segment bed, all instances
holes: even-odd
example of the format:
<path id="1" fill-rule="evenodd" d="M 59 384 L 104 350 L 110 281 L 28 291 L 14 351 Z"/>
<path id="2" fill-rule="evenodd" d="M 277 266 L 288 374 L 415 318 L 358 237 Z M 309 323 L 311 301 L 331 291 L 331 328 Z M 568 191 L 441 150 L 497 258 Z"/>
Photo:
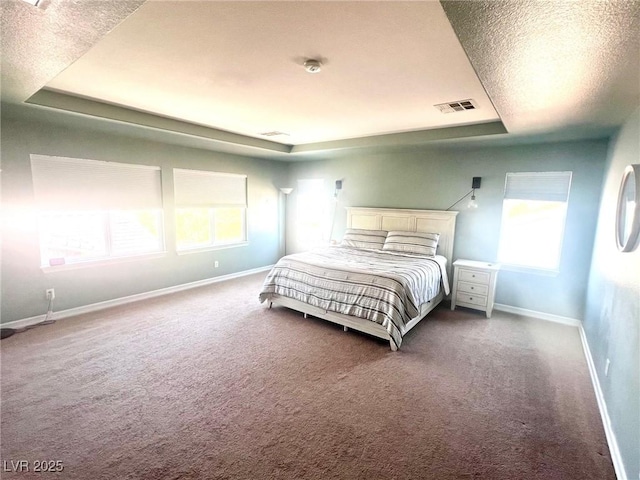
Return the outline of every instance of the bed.
<path id="1" fill-rule="evenodd" d="M 342 244 L 282 257 L 267 276 L 259 296 L 260 302 L 268 302 L 270 308 L 275 304 L 302 312 L 305 318 L 309 315 L 342 325 L 346 331 L 351 328 L 389 341 L 391 350 L 396 351 L 401 345 L 403 336 L 440 303 L 449 293 L 449 276 L 451 269 L 456 216 L 458 212 L 380 208 L 348 207 L 347 212 L 347 230 Z M 417 250 L 401 248 L 416 238 L 422 242 Z"/>

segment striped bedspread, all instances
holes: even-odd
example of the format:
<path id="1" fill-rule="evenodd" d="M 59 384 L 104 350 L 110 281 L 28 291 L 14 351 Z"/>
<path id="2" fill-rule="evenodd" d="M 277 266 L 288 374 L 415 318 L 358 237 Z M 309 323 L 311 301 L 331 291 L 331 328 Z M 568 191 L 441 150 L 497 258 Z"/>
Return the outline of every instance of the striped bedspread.
<path id="1" fill-rule="evenodd" d="M 446 258 L 438 256 L 433 259 L 415 255 L 335 246 L 313 251 L 285 256 L 274 266 L 266 278 L 259 297 L 260 303 L 270 299 L 274 294 L 295 299 L 325 310 L 370 320 L 384 326 L 399 348 L 406 324 L 420 313 L 420 306 L 435 297 L 444 285 L 445 293 L 450 293 L 445 267 Z"/>

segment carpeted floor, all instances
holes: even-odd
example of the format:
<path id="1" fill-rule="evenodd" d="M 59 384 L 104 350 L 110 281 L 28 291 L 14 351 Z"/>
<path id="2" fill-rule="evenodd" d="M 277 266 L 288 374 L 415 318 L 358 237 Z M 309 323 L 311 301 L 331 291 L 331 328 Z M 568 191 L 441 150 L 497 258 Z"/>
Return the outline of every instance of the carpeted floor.
<path id="1" fill-rule="evenodd" d="M 391 352 L 387 343 L 317 319 L 303 319 L 300 314 L 281 308 L 268 309 L 256 299 L 265 274 L 261 274 L 65 320 L 12 336 L 1 343 L 1 438 L 2 478 L 131 479 L 521 479 L 603 480 L 615 478 L 577 328 L 495 312 L 489 321 L 480 313 L 439 307 L 407 335 L 399 352 Z M 23 461 L 60 461 L 65 468 L 61 474 L 10 473 L 13 463 Z"/>

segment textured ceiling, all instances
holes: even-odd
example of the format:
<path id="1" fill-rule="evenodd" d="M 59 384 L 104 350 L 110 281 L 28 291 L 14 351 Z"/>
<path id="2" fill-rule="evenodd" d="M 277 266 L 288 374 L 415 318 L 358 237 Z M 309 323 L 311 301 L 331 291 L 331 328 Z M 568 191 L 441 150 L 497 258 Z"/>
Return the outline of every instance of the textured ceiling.
<path id="1" fill-rule="evenodd" d="M 61 110 L 73 110 L 106 119 L 114 117 L 119 125 L 143 125 L 203 139 L 213 150 L 222 147 L 242 153 L 271 150 L 282 158 L 297 152 L 418 143 L 475 135 L 505 138 L 503 123 L 512 138 L 538 136 L 582 138 L 609 135 L 640 103 L 640 1 L 632 0 L 541 1 L 537 0 L 410 2 L 281 2 L 151 1 L 131 0 L 76 1 L 43 0 L 37 9 L 20 0 L 2 0 L 2 102 L 21 103 L 28 99 Z M 483 113 L 494 115 L 452 121 L 473 127 L 436 128 L 424 120 L 433 114 L 433 103 L 464 98 L 463 89 L 488 95 L 482 100 Z M 72 101 L 40 89 L 48 84 L 64 91 L 62 80 L 95 89 L 94 83 L 112 84 L 105 104 L 78 98 Z M 224 129 L 254 135 L 256 128 L 274 130 L 300 129 L 303 133 L 295 146 L 229 133 Z M 268 121 L 286 117 L 281 108 L 259 113 L 242 94 L 255 91 L 284 106 L 299 120 L 293 125 Z M 139 79 L 157 68 L 168 73 L 149 90 L 153 101 L 145 104 L 127 91 L 143 92 L 148 85 Z M 225 20 L 208 18 L 200 9 L 200 21 L 181 25 L 186 10 L 221 7 Z M 319 55 L 326 60 L 326 69 L 318 76 L 305 74 L 300 64 L 305 57 Z M 211 81 L 222 99 L 202 98 L 200 104 L 184 97 L 186 91 L 197 91 Z M 72 75 L 85 61 L 98 67 L 99 76 L 88 82 Z M 200 72 L 169 71 L 172 61 L 184 56 L 190 69 L 200 64 Z M 348 119 L 349 109 L 362 109 L 374 104 L 374 113 L 354 121 Z M 335 116 L 325 131 L 312 122 L 315 112 Z M 282 49 L 279 60 L 263 54 L 275 47 Z M 257 17 L 246 16 L 252 4 L 263 9 Z M 214 43 L 194 47 L 195 34 Z M 300 81 L 311 84 L 292 92 L 285 94 Z M 349 123 L 356 138 L 343 138 Z M 90 89 L 85 97 L 105 95 Z M 451 69 L 446 64 L 449 55 L 455 55 Z M 191 115 L 184 123 L 166 117 L 187 117 Z M 502 123 L 479 123 L 497 117 Z M 359 32 L 369 36 L 357 41 L 355 35 Z M 150 27 L 140 20 L 155 19 Z M 225 117 L 237 123 L 222 124 Z"/>
<path id="2" fill-rule="evenodd" d="M 595 130 L 620 125 L 640 103 L 640 2 L 629 0 L 543 1 L 537 0 L 491 1 L 442 1 L 443 7 L 509 133 L 538 133 L 580 129 Z"/>
<path id="3" fill-rule="evenodd" d="M 72 1 L 42 0 L 37 8 L 21 0 L 2 0 L 0 8 L 2 61 L 1 68 L 2 101 L 15 103 L 24 101 L 86 52 L 99 40 L 143 4 L 145 0 L 89 1 Z"/>

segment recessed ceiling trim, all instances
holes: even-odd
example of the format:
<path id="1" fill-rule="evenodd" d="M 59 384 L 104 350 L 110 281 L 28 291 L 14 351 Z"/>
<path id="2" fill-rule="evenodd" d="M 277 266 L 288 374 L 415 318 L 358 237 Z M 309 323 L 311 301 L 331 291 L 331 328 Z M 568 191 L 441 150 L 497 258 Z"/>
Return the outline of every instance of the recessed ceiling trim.
<path id="1" fill-rule="evenodd" d="M 268 150 L 281 153 L 290 153 L 292 146 L 247 136 L 181 121 L 91 100 L 43 89 L 29 98 L 26 103 L 63 110 L 126 123 L 199 137 L 221 142 Z"/>
<path id="2" fill-rule="evenodd" d="M 387 134 L 333 141 L 312 143 L 297 145 L 288 145 L 228 132 L 155 115 L 43 89 L 28 99 L 25 103 L 55 109 L 153 129 L 192 136 L 246 148 L 254 148 L 279 154 L 301 154 L 352 148 L 382 148 L 403 145 L 408 146 L 449 139 L 500 134 L 508 133 L 501 121 L 452 127 Z"/>
<path id="3" fill-rule="evenodd" d="M 417 145 L 429 142 L 459 138 L 503 134 L 508 133 L 501 121 L 485 123 L 405 132 L 333 141 L 294 145 L 291 150 L 292 154 L 351 148 L 384 147 Z"/>

